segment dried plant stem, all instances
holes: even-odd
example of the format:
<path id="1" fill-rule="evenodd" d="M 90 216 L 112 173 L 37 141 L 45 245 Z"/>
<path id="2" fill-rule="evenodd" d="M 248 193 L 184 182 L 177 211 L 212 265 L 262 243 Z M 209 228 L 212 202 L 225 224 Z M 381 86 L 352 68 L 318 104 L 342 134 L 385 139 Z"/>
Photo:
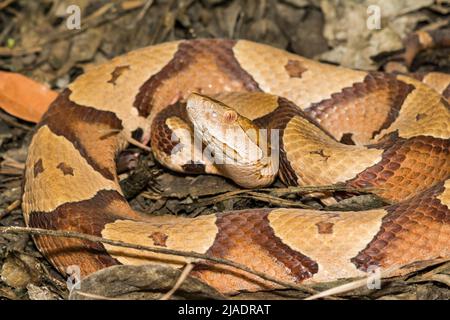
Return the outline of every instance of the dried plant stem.
<path id="1" fill-rule="evenodd" d="M 309 297 L 305 298 L 305 300 L 315 300 L 320 298 L 324 298 L 328 297 L 332 295 L 340 294 L 354 290 L 363 287 L 377 279 L 378 277 L 381 278 L 389 277 L 389 275 L 393 273 L 399 269 L 399 266 L 394 266 L 382 271 L 381 274 L 372 274 L 368 276 L 358 280 L 352 281 L 348 283 L 334 287 L 316 294 Z"/>
<path id="2" fill-rule="evenodd" d="M 110 301 L 119 300 L 124 300 L 121 298 L 113 298 L 100 295 L 89 293 L 77 290 L 76 293 L 76 294 L 90 298 L 96 300 L 112 300 Z"/>
<path id="3" fill-rule="evenodd" d="M 226 200 L 233 198 L 249 198 L 270 203 L 276 205 L 280 206 L 295 207 L 300 208 L 311 209 L 311 207 L 303 204 L 301 202 L 297 202 L 284 199 L 263 193 L 260 193 L 247 190 L 236 190 L 238 191 L 233 191 L 218 195 L 210 198 L 202 199 L 199 200 L 195 203 L 199 206 L 203 206 Z"/>
<path id="4" fill-rule="evenodd" d="M 4 155 L 4 157 L 3 155 L 4 160 L 1 164 L 2 167 L 8 167 L 16 169 L 23 171 L 25 168 L 25 163 L 23 163 L 19 162 L 12 158 Z"/>
<path id="5" fill-rule="evenodd" d="M 294 193 L 305 194 L 315 192 L 333 192 L 340 191 L 358 193 L 363 193 L 372 192 L 376 190 L 375 188 L 354 188 L 348 187 L 341 185 L 328 185 L 324 186 L 300 186 L 281 188 L 266 188 L 256 189 L 252 191 L 269 192 L 273 194 L 290 194 Z"/>
<path id="6" fill-rule="evenodd" d="M 130 144 L 140 148 L 148 152 L 151 152 L 152 150 L 151 148 L 144 144 L 131 137 L 126 137 L 126 139 Z"/>
<path id="7" fill-rule="evenodd" d="M 100 237 L 82 233 L 70 231 L 53 230 L 37 228 L 21 227 L 0 227 L 0 234 L 28 234 L 46 236 L 62 237 L 73 238 L 95 242 L 99 242 L 108 244 L 114 246 L 129 248 L 139 250 L 165 254 L 174 255 L 210 261 L 216 263 L 229 266 L 256 276 L 262 279 L 279 285 L 285 288 L 291 289 L 312 294 L 317 294 L 316 290 L 303 285 L 300 285 L 282 281 L 267 275 L 265 273 L 253 270 L 241 264 L 225 259 L 213 257 L 195 252 L 191 252 L 155 247 L 146 246 L 107 239 Z"/>
<path id="8" fill-rule="evenodd" d="M 21 202 L 19 199 L 18 199 L 13 202 L 0 213 L 0 220 L 7 216 L 9 214 L 14 210 L 20 206 Z"/>
<path id="9" fill-rule="evenodd" d="M 293 207 L 308 209 L 316 209 L 297 201 L 292 201 L 275 196 L 276 195 L 283 195 L 297 193 L 327 192 L 338 191 L 344 191 L 358 193 L 373 191 L 375 189 L 358 189 L 341 186 L 332 185 L 330 186 L 313 186 L 299 187 L 277 188 L 248 189 L 236 190 L 217 195 L 209 198 L 199 199 L 196 204 L 201 205 L 207 205 L 237 197 L 244 198 L 250 198 L 270 203 L 275 205 Z M 270 192 L 272 194 L 267 194 L 266 192 Z"/>
<path id="10" fill-rule="evenodd" d="M 327 192 L 342 191 L 358 193 L 370 192 L 376 190 L 372 188 L 359 189 L 336 185 L 330 185 L 328 186 L 302 186 L 282 188 L 272 188 L 250 189 L 242 189 L 228 192 L 221 194 L 215 197 L 225 196 L 229 197 L 245 193 L 259 194 L 265 194 L 264 192 L 268 192 L 278 195 L 299 193 L 300 194 L 304 194 L 316 192 Z"/>
<path id="11" fill-rule="evenodd" d="M 0 3 L 0 10 L 4 9 L 5 8 L 17 0 L 5 0 L 1 2 Z"/>
<path id="12" fill-rule="evenodd" d="M 31 129 L 29 126 L 22 124 L 15 120 L 16 119 L 2 112 L 0 112 L 0 119 L 9 125 L 16 127 L 17 127 L 26 131 L 31 131 Z M 1 54 L 1 47 L 0 49 L 0 56 Z"/>
<path id="13" fill-rule="evenodd" d="M 189 262 L 183 269 L 183 270 L 172 289 L 162 296 L 160 300 L 169 300 L 172 296 L 180 287 L 194 267 L 194 264 Z"/>

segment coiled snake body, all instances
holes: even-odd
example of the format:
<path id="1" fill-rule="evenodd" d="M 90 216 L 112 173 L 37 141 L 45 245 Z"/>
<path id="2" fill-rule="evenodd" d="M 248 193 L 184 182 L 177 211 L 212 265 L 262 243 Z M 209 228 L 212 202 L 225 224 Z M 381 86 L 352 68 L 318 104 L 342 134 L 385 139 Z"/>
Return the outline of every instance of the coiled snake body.
<path id="1" fill-rule="evenodd" d="M 414 269 L 414 262 L 450 257 L 450 118 L 448 78 L 439 74 L 426 75 L 421 81 L 401 75 L 356 71 L 319 63 L 268 46 L 247 41 L 215 40 L 192 40 L 166 43 L 134 51 L 92 69 L 73 82 L 54 102 L 39 124 L 29 149 L 24 183 L 23 210 L 27 225 L 41 228 L 76 231 L 137 244 L 197 252 L 234 261 L 282 280 L 294 283 L 324 281 L 364 276 L 372 268 L 408 267 L 396 270 L 395 274 L 403 274 Z M 270 184 L 276 174 L 263 176 L 261 159 L 268 156 L 253 143 L 259 138 L 243 133 L 249 128 L 278 129 L 280 140 L 270 141 L 271 145 L 279 144 L 279 174 L 285 183 L 291 185 L 326 185 L 340 183 L 350 187 L 373 187 L 377 194 L 394 204 L 387 207 L 359 212 L 330 212 L 296 209 L 251 209 L 190 218 L 167 216 L 144 217 L 130 208 L 120 189 L 116 172 L 115 156 L 126 147 L 129 136 L 140 133 L 142 143 L 150 142 L 157 160 L 174 170 L 189 173 L 213 173 L 227 176 L 244 186 L 252 187 Z M 187 261 L 182 257 L 168 256 L 74 239 L 39 236 L 34 240 L 43 253 L 63 274 L 70 265 L 79 265 L 83 275 L 117 264 L 165 263 L 180 267 Z M 223 292 L 269 288 L 275 285 L 230 267 L 202 264 L 195 267 L 192 274 Z M 239 161 L 236 165 L 217 165 L 202 158 L 189 160 L 186 151 L 192 151 L 191 138 L 182 133 L 192 131 L 192 123 L 205 135 L 204 142 L 226 145 Z M 233 127 L 260 152 L 256 160 L 247 160 L 248 153 L 237 143 L 228 142 L 223 128 Z M 185 101 L 193 91 L 186 107 L 176 101 Z"/>

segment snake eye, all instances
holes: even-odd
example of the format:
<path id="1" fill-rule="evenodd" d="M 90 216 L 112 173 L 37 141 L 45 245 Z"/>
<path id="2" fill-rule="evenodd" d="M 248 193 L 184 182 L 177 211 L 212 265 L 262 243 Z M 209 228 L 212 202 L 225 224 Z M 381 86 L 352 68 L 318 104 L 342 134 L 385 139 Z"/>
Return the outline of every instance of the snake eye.
<path id="1" fill-rule="evenodd" d="M 230 123 L 234 122 L 237 118 L 237 113 L 235 111 L 229 110 L 231 111 L 226 111 L 224 114 L 224 120 L 226 123 Z"/>

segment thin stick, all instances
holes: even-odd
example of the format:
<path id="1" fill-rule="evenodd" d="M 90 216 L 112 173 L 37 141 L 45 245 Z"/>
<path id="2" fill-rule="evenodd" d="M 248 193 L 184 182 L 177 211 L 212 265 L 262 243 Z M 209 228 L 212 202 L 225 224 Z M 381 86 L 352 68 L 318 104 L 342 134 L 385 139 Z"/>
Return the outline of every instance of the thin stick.
<path id="1" fill-rule="evenodd" d="M 0 174 L 3 175 L 13 176 L 13 178 L 15 177 L 17 179 L 21 178 L 20 175 L 21 177 L 23 173 L 24 172 L 16 169 L 10 168 L 8 169 L 0 169 Z M 5 181 L 6 183 L 6 179 L 5 178 L 2 182 L 2 185 Z"/>
<path id="2" fill-rule="evenodd" d="M 16 1 L 14 0 L 5 0 L 6 1 L 2 1 L 0 4 L 0 10 L 4 9 L 5 8 L 14 2 Z"/>
<path id="3" fill-rule="evenodd" d="M 109 136 L 109 135 L 113 135 L 120 134 L 124 140 L 125 140 L 130 144 L 140 148 L 151 153 L 152 149 L 146 145 L 135 139 L 130 136 L 126 135 L 122 130 L 114 129 L 112 130 L 107 130 L 101 137 L 101 138 L 105 138 Z"/>
<path id="4" fill-rule="evenodd" d="M 283 188 L 266 188 L 256 189 L 252 191 L 259 191 L 270 192 L 275 194 L 298 193 L 309 193 L 313 192 L 338 191 L 353 192 L 357 193 L 372 192 L 378 190 L 375 188 L 354 188 L 338 185 L 327 185 L 323 186 L 299 186 Z"/>
<path id="5" fill-rule="evenodd" d="M 19 56 L 23 56 L 31 54 L 40 52 L 43 48 L 39 46 L 38 47 L 24 48 L 14 48 L 12 49 L 4 47 L 0 47 L 0 57 L 3 56 L 12 56 L 14 57 Z"/>
<path id="6" fill-rule="evenodd" d="M 379 274 L 372 274 L 362 279 L 353 281 L 345 284 L 334 287 L 309 297 L 305 298 L 305 300 L 312 300 L 329 297 L 329 296 L 339 294 L 357 289 L 366 285 L 370 282 L 372 282 L 377 279 L 385 278 L 399 269 L 399 266 L 393 266 L 383 271 Z"/>
<path id="7" fill-rule="evenodd" d="M 368 192 L 375 190 L 376 189 L 370 188 L 361 189 L 351 188 L 343 186 L 330 185 L 328 186 L 304 186 L 281 188 L 271 188 L 249 189 L 242 189 L 228 192 L 221 194 L 215 197 L 226 196 L 228 197 L 244 193 L 251 193 L 258 194 L 258 192 L 268 192 L 276 194 L 308 193 L 316 192 L 335 191 L 342 191 L 359 193 Z M 210 198 L 209 200 L 215 198 Z"/>
<path id="8" fill-rule="evenodd" d="M 220 201 L 223 201 L 235 197 L 250 198 L 282 206 L 297 207 L 307 209 L 316 209 L 312 207 L 298 202 L 283 199 L 263 192 L 269 192 L 273 194 L 279 195 L 297 193 L 305 193 L 331 191 L 343 191 L 359 193 L 372 191 L 376 189 L 362 189 L 350 188 L 343 186 L 329 185 L 331 186 L 308 186 L 281 188 L 272 188 L 250 189 L 244 189 L 226 192 L 209 198 L 198 199 L 195 204 L 202 205 L 206 205 Z"/>
<path id="9" fill-rule="evenodd" d="M 22 171 L 25 169 L 25 163 L 23 163 L 19 162 L 14 159 L 7 156 L 3 155 L 4 161 L 0 164 L 3 166 L 12 167 L 10 168 L 18 169 Z"/>
<path id="10" fill-rule="evenodd" d="M 8 124 L 19 128 L 27 131 L 31 131 L 32 129 L 29 127 L 25 125 L 18 122 L 12 117 L 3 113 L 4 112 L 0 112 L 0 120 L 1 120 Z"/>
<path id="11" fill-rule="evenodd" d="M 21 202 L 19 199 L 17 199 L 7 207 L 6 207 L 2 213 L 0 213 L 0 220 L 7 216 L 9 214 L 14 210 L 20 206 Z"/>
<path id="12" fill-rule="evenodd" d="M 253 270 L 241 264 L 225 259 L 213 257 L 195 252 L 192 252 L 153 247 L 129 243 L 107 239 L 100 237 L 82 233 L 71 231 L 50 230 L 48 229 L 24 227 L 0 227 L 0 234 L 6 234 L 10 233 L 19 234 L 27 234 L 73 238 L 95 242 L 99 242 L 108 244 L 114 246 L 122 247 L 171 255 L 174 255 L 205 260 L 232 267 L 259 277 L 264 280 L 274 283 L 286 288 L 313 294 L 317 293 L 316 290 L 303 285 L 294 284 L 276 279 L 261 272 Z"/>
<path id="13" fill-rule="evenodd" d="M 180 287 L 194 267 L 194 264 L 189 262 L 183 269 L 183 270 L 172 289 L 162 296 L 160 300 L 169 300 L 170 298 Z"/>
<path id="14" fill-rule="evenodd" d="M 300 202 L 296 202 L 288 200 L 273 196 L 263 193 L 254 192 L 249 190 L 236 190 L 238 191 L 233 191 L 222 194 L 209 198 L 197 200 L 195 204 L 199 206 L 203 206 L 230 199 L 231 198 L 249 198 L 270 203 L 281 206 L 297 207 L 307 209 L 312 209 L 312 207 L 305 205 Z"/>
<path id="15" fill-rule="evenodd" d="M 133 24 L 134 26 L 138 24 L 144 17 L 146 13 L 147 13 L 149 9 L 152 5 L 153 4 L 153 0 L 147 0 L 145 4 L 137 16 L 135 22 Z"/>
<path id="16" fill-rule="evenodd" d="M 151 148 L 147 146 L 142 143 L 131 137 L 126 137 L 126 139 L 129 143 L 146 151 L 151 152 L 152 150 Z"/>
<path id="17" fill-rule="evenodd" d="M 90 298 L 98 300 L 124 300 L 121 298 L 116 298 L 108 297 L 100 295 L 89 293 L 88 293 L 81 291 L 75 290 L 76 294 Z"/>

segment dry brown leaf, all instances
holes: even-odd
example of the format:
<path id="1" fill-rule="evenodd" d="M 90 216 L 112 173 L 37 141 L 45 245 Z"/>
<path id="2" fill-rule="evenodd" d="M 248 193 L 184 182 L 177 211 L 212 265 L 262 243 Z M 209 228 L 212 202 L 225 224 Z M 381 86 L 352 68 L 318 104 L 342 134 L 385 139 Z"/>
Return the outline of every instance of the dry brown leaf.
<path id="1" fill-rule="evenodd" d="M 80 300 L 101 299 L 108 300 L 125 299 L 148 300 L 159 299 L 172 289 L 180 277 L 182 271 L 163 265 L 150 265 L 133 266 L 131 265 L 119 265 L 106 268 L 92 274 L 81 280 L 80 287 L 71 291 L 69 298 L 71 300 Z M 196 278 L 187 276 L 173 295 L 172 299 L 223 299 L 226 298 L 213 288 Z"/>
<path id="2" fill-rule="evenodd" d="M 32 122 L 38 122 L 51 103 L 56 98 L 57 94 L 46 86 L 35 81 L 20 74 L 5 72 L 0 72 L 0 108 L 1 108 L 10 114 L 21 119 Z"/>

